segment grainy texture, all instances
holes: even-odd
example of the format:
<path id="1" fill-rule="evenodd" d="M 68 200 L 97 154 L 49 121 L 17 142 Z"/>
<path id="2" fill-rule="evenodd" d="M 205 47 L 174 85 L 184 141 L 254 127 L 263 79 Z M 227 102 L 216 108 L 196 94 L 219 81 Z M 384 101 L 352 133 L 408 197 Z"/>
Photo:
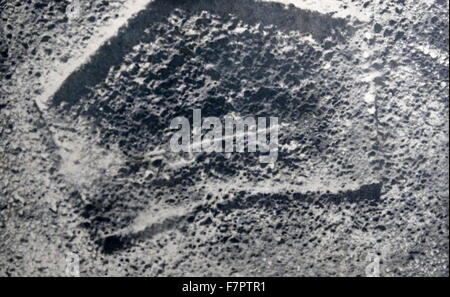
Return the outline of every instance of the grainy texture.
<path id="1" fill-rule="evenodd" d="M 0 276 L 65 275 L 67 251 L 79 255 L 81 276 L 125 275 L 172 276 L 364 276 L 373 254 L 381 257 L 380 276 L 448 276 L 448 1 L 333 1 L 335 14 L 299 4 L 287 6 L 274 2 L 246 0 L 182 1 L 155 0 L 133 17 L 108 42 L 95 49 L 88 61 L 79 62 L 50 96 L 45 96 L 54 80 L 51 72 L 74 65 L 80 56 L 123 11 L 127 1 L 85 1 L 80 19 L 69 22 L 66 13 L 67 1 L 0 1 Z M 170 121 L 177 116 L 192 117 L 192 109 L 200 107 L 203 116 L 278 116 L 281 123 L 278 160 L 273 166 L 258 163 L 258 154 L 200 153 L 182 156 L 169 151 Z"/>

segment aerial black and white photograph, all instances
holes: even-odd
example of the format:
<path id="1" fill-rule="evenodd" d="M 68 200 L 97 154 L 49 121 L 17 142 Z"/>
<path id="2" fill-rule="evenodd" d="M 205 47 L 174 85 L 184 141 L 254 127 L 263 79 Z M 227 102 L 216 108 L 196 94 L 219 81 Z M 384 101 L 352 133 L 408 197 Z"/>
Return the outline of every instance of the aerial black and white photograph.
<path id="1" fill-rule="evenodd" d="M 449 277 L 449 0 L 9 0 L 0 0 L 0 277 L 192 277 L 198 282 L 186 281 L 178 292 L 216 293 L 243 290 L 240 277 Z M 235 284 L 199 284 L 199 277 L 236 278 Z M 250 292 L 267 291 L 267 284 L 256 281 L 243 286 Z"/>

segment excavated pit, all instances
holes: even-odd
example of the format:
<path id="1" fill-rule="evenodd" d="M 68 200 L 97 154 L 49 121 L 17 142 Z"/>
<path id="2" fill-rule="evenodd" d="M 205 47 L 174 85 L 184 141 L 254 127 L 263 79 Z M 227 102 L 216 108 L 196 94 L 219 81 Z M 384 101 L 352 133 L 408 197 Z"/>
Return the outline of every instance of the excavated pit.
<path id="1" fill-rule="evenodd" d="M 90 203 L 82 206 L 87 228 L 104 253 L 109 253 L 131 247 L 134 238 L 148 238 L 155 233 L 200 222 L 196 215 L 187 222 L 186 215 L 175 218 L 175 222 L 160 222 L 137 234 L 120 234 L 133 224 L 140 212 L 152 206 L 167 202 L 176 207 L 198 202 L 202 193 L 194 186 L 204 181 L 245 179 L 248 183 L 270 181 L 277 177 L 280 171 L 301 172 L 301 161 L 295 158 L 300 151 L 308 159 L 333 148 L 332 117 L 350 96 L 343 86 L 346 75 L 324 67 L 337 53 L 329 49 L 345 43 L 345 39 L 352 31 L 345 21 L 294 8 L 288 9 L 276 3 L 256 3 L 249 1 L 240 6 L 228 1 L 163 1 L 155 1 L 144 11 L 138 14 L 119 34 L 98 50 L 91 60 L 68 78 L 52 99 L 51 105 L 58 113 L 85 118 L 91 125 L 100 146 L 106 149 L 115 144 L 127 158 L 117 175 L 96 185 L 96 191 L 84 199 Z M 169 128 L 170 120 L 181 115 L 192 119 L 192 109 L 201 109 L 203 116 L 223 117 L 231 114 L 247 117 L 276 116 L 289 127 L 280 134 L 279 143 L 283 146 L 295 141 L 300 145 L 298 149 L 280 152 L 275 170 L 263 164 L 258 164 L 258 154 L 252 153 L 231 155 L 201 153 L 196 155 L 194 163 L 180 168 L 166 168 L 184 156 L 172 156 L 167 145 L 172 134 Z M 325 204 L 342 200 L 355 203 L 367 203 L 367 196 L 376 197 L 368 200 L 379 200 L 381 187 L 369 185 L 345 194 L 328 195 L 319 189 L 318 193 L 304 195 L 315 196 Z M 245 201 L 245 207 L 261 208 L 261 203 L 253 203 L 255 196 L 245 193 L 225 204 L 237 207 Z M 203 212 L 229 212 L 229 208 L 219 204 L 204 207 Z M 147 153 L 163 149 L 166 153 L 154 160 L 145 160 Z M 260 197 L 269 205 L 273 196 Z M 142 180 L 142 174 L 149 170 L 153 173 Z M 284 211 L 296 207 L 286 202 Z M 161 178 L 161 168 L 170 178 Z M 309 127 L 300 129 L 306 121 Z M 270 18 L 263 17 L 269 12 Z"/>

